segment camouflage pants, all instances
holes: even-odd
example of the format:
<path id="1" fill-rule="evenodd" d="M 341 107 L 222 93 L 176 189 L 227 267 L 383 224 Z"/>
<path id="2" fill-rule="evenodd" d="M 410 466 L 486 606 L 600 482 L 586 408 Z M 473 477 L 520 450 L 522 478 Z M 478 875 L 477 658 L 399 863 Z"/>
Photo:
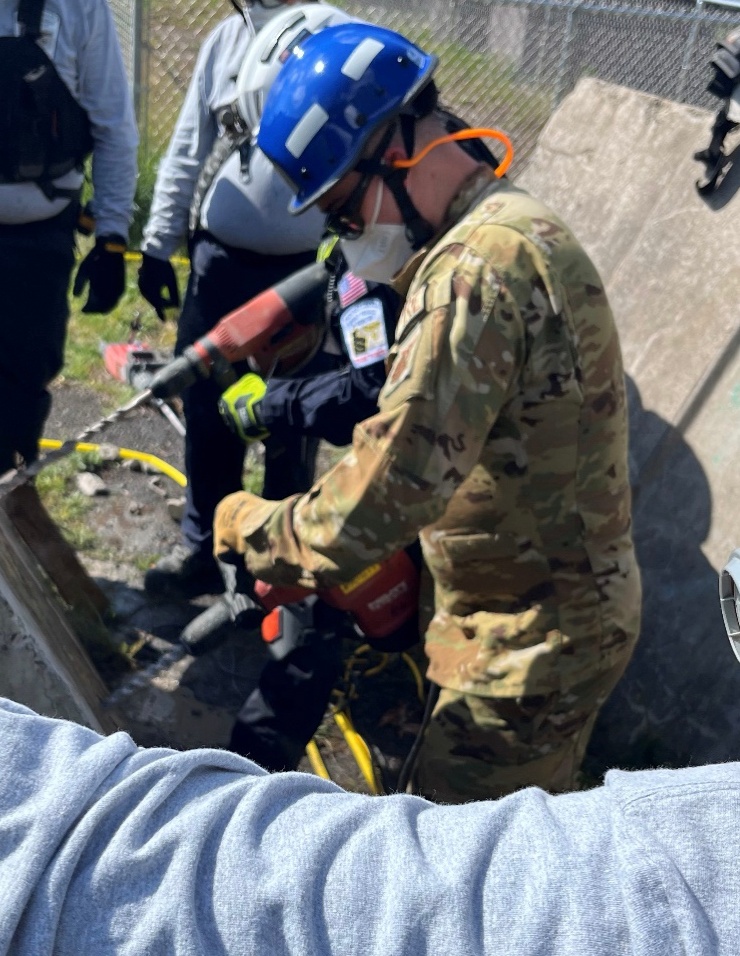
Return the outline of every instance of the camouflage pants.
<path id="1" fill-rule="evenodd" d="M 472 800 L 496 798 L 528 786 L 537 786 L 554 793 L 576 789 L 578 772 L 599 710 L 625 669 L 628 653 L 622 663 L 563 693 L 513 698 L 486 698 L 442 688 L 424 738 L 412 779 L 412 791 L 440 803 L 461 803 Z"/>

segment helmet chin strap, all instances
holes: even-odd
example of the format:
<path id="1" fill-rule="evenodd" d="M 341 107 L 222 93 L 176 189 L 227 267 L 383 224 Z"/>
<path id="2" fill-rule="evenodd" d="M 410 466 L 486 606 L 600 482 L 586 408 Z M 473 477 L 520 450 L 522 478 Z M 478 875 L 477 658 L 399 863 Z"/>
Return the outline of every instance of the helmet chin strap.
<path id="1" fill-rule="evenodd" d="M 276 10 L 285 5 L 283 0 L 228 0 L 231 4 L 242 17 L 247 25 L 254 31 L 253 26 L 249 20 L 246 13 L 247 9 L 255 6 L 256 4 L 267 10 Z"/>
<path id="2" fill-rule="evenodd" d="M 420 213 L 411 199 L 405 186 L 405 180 L 408 173 L 408 169 L 389 169 L 385 167 L 379 173 L 393 195 L 403 219 L 406 230 L 407 237 L 414 251 L 420 249 L 435 234 L 435 229 Z"/>
<path id="3" fill-rule="evenodd" d="M 382 162 L 382 157 L 391 141 L 396 128 L 396 122 L 392 122 L 389 126 L 372 155 L 356 164 L 355 169 L 364 173 L 370 173 L 380 176 L 384 181 L 393 195 L 402 216 L 408 239 L 414 251 L 422 247 L 435 233 L 435 229 L 427 220 L 423 218 L 411 199 L 405 185 L 405 180 L 408 174 L 408 168 L 390 167 Z M 413 156 L 415 137 L 415 116 L 408 114 L 401 114 L 398 119 L 405 150 L 407 156 Z"/>
<path id="4" fill-rule="evenodd" d="M 385 169 L 381 174 L 392 194 L 398 206 L 405 224 L 407 237 L 414 251 L 420 248 L 431 239 L 435 232 L 434 228 L 427 220 L 423 218 L 411 199 L 405 185 L 405 180 L 408 173 L 408 168 L 393 167 L 389 170 Z M 402 113 L 399 118 L 400 129 L 407 157 L 412 157 L 414 153 L 416 116 L 408 113 Z"/>

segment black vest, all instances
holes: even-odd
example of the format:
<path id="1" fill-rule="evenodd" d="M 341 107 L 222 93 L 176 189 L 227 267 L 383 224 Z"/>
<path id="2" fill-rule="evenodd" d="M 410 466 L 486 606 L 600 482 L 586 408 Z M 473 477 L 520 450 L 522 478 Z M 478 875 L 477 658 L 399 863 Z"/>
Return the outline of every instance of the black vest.
<path id="1" fill-rule="evenodd" d="M 82 164 L 91 151 L 93 144 L 88 116 L 74 98 L 52 62 L 37 41 L 41 35 L 41 22 L 44 0 L 20 0 L 18 15 L 21 37 L 0 37 L 0 88 L 2 95 L 0 106 L 0 183 L 36 182 L 49 199 L 70 193 L 53 188 L 52 181 Z"/>

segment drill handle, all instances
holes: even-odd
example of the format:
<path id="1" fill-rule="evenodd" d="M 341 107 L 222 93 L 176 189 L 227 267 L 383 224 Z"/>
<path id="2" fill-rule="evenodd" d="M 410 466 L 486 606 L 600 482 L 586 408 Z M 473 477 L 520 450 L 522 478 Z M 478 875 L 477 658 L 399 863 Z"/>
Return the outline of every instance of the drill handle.
<path id="1" fill-rule="evenodd" d="M 208 375 L 208 369 L 203 366 L 199 356 L 191 354 L 193 349 L 187 349 L 182 355 L 174 359 L 156 373 L 152 379 L 149 386 L 151 392 L 154 397 L 160 399 L 167 399 L 177 396 L 186 388 L 194 383 L 197 379 Z"/>

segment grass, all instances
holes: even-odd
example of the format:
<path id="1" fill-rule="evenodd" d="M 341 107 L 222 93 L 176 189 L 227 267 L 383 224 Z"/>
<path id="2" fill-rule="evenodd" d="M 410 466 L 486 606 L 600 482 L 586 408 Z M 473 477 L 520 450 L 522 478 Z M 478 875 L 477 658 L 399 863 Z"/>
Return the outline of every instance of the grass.
<path id="1" fill-rule="evenodd" d="M 74 490 L 72 484 L 74 477 L 79 471 L 91 469 L 80 454 L 74 453 L 68 457 L 42 470 L 35 480 L 36 488 L 45 506 L 67 541 L 77 551 L 87 550 L 94 546 L 96 537 L 87 520 L 92 504 L 89 498 Z"/>

